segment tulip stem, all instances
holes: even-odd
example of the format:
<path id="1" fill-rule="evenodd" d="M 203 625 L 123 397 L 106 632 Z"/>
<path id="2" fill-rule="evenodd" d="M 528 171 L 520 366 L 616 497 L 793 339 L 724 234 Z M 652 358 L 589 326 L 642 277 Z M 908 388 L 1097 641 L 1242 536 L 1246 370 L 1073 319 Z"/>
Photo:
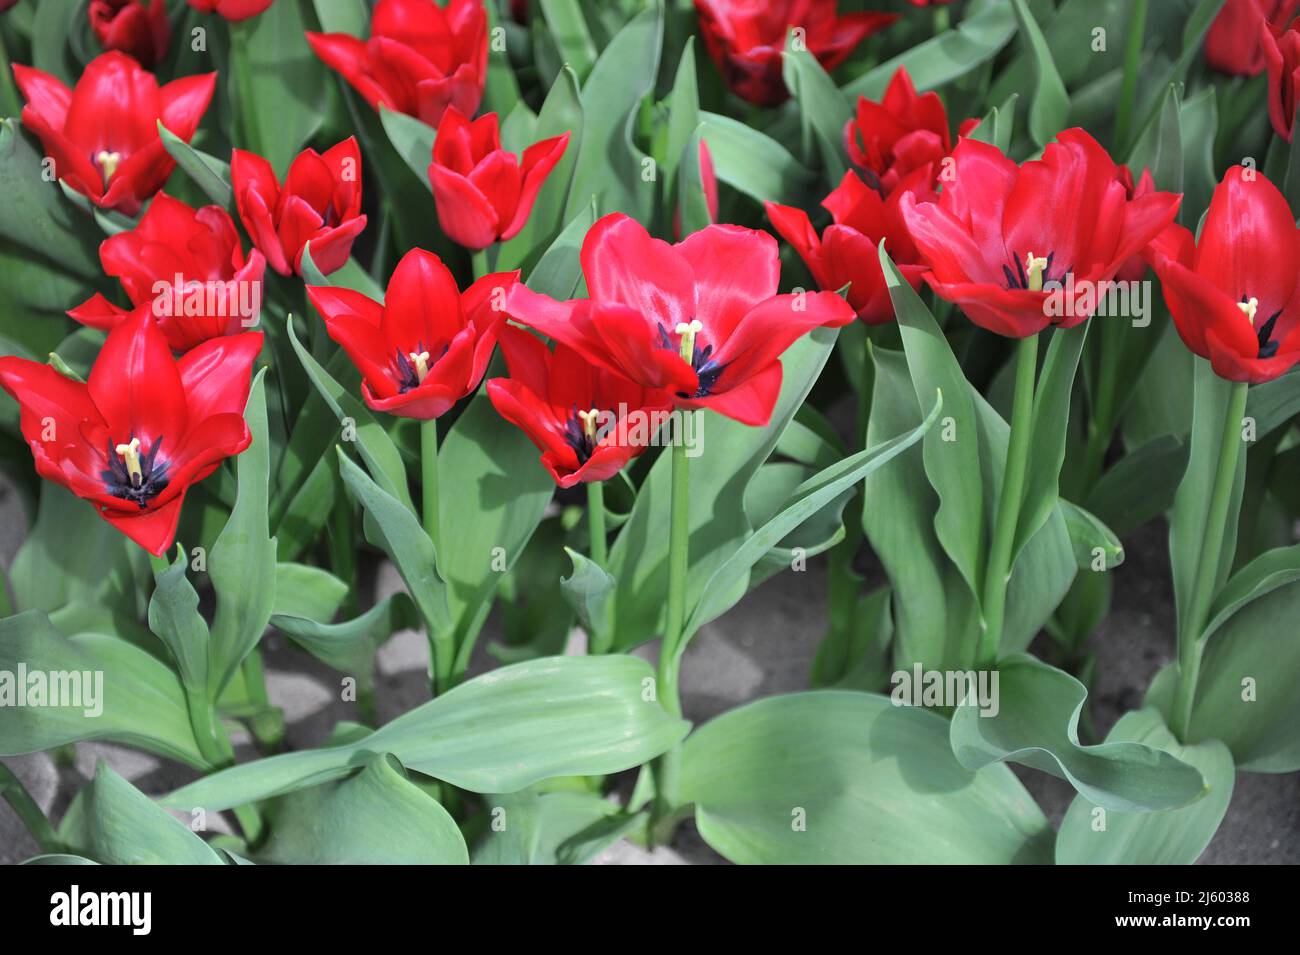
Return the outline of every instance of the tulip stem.
<path id="1" fill-rule="evenodd" d="M 1240 430 L 1247 400 L 1247 382 L 1233 383 L 1225 414 L 1216 469 L 1193 586 L 1189 598 L 1187 616 L 1179 620 L 1177 677 L 1171 729 L 1180 742 L 1187 743 L 1203 648 L 1202 636 L 1219 573 L 1223 543 L 1242 442 Z"/>
<path id="2" fill-rule="evenodd" d="M 421 448 L 422 506 L 421 510 L 423 526 L 433 545 L 436 564 L 444 567 L 448 558 L 443 554 L 440 537 L 437 418 L 423 420 L 420 426 Z M 435 696 L 450 687 L 455 654 L 449 634 L 436 633 L 430 621 L 424 621 L 430 647 L 432 689 Z M 437 565 L 434 570 L 441 574 Z"/>
<path id="3" fill-rule="evenodd" d="M 680 717 L 682 712 L 678 684 L 682 640 L 685 628 L 687 575 L 689 566 L 689 460 L 684 436 L 686 411 L 679 410 L 675 419 L 681 427 L 671 448 L 671 501 L 667 596 L 664 637 L 661 646 L 658 664 L 658 698 L 670 715 Z M 654 775 L 656 793 L 649 824 L 649 842 L 654 845 L 660 824 L 671 815 L 676 806 L 681 754 L 680 746 L 676 746 L 655 760 Z"/>
<path id="4" fill-rule="evenodd" d="M 602 481 L 592 481 L 587 483 L 589 535 L 589 557 L 604 570 L 607 563 L 607 548 L 603 485 Z"/>
<path id="5" fill-rule="evenodd" d="M 995 518 L 993 538 L 984 580 L 984 626 L 979 640 L 978 666 L 991 668 L 996 666 L 1004 624 L 1006 599 L 1011 567 L 1011 553 L 1018 524 L 1031 438 L 1034 391 L 1039 337 L 1035 334 L 1020 339 L 1017 348 L 1017 362 L 1012 414 L 1003 481 Z"/>
<path id="6" fill-rule="evenodd" d="M 471 259 L 473 278 L 477 280 L 488 274 L 489 268 L 488 264 L 487 249 L 472 250 Z"/>
<path id="7" fill-rule="evenodd" d="M 48 854 L 65 852 L 66 848 L 59 839 L 51 823 L 22 782 L 6 764 L 0 763 L 0 793 L 8 803 L 31 835 L 43 854 Z"/>

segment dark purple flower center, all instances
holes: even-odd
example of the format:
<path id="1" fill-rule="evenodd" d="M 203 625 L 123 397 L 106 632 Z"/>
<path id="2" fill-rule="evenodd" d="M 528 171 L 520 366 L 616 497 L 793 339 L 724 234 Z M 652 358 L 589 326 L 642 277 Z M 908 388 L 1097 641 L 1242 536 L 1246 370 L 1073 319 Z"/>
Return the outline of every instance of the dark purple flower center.
<path id="1" fill-rule="evenodd" d="M 712 344 L 701 347 L 697 342 L 692 348 L 691 366 L 696 373 L 698 382 L 695 394 L 678 393 L 679 398 L 703 398 L 712 393 L 725 366 L 712 358 L 713 348 Z M 668 330 L 661 322 L 658 326 L 660 347 L 681 354 L 681 335 Z"/>
<path id="2" fill-rule="evenodd" d="M 108 467 L 101 472 L 101 477 L 109 494 L 136 503 L 142 511 L 146 509 L 149 502 L 168 486 L 168 462 L 158 460 L 158 454 L 163 438 L 153 441 L 147 452 L 141 453 L 141 444 L 133 435 L 131 440 L 125 444 L 115 445 L 109 440 L 106 457 Z"/>

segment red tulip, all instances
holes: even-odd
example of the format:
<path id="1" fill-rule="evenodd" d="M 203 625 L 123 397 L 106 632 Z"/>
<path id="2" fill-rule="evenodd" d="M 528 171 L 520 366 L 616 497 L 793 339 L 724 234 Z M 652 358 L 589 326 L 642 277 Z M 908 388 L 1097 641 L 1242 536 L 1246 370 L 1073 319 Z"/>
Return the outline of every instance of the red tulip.
<path id="1" fill-rule="evenodd" d="M 1300 101 L 1300 19 L 1296 19 L 1284 31 L 1266 22 L 1262 27 L 1262 49 L 1268 72 L 1268 104 L 1270 120 L 1277 134 L 1289 143 L 1292 139 L 1297 106 Z"/>
<path id="2" fill-rule="evenodd" d="M 482 379 L 506 316 L 503 307 L 506 292 L 518 279 L 519 272 L 491 273 L 477 280 L 462 293 L 448 269 L 435 254 L 415 248 L 402 258 L 390 279 L 382 305 L 357 292 L 339 287 L 308 286 L 307 295 L 326 323 L 328 334 L 345 350 L 362 375 L 362 394 L 369 408 L 402 417 L 428 419 L 440 417 L 460 399 L 474 390 Z"/>
<path id="3" fill-rule="evenodd" d="M 1054 323 L 1066 328 L 1081 323 L 1091 314 L 1086 301 L 1095 299 L 1100 282 L 1112 280 L 1119 268 L 1153 239 L 1175 217 L 1182 196 L 1157 192 L 1130 200 L 1115 163 L 1095 140 L 1081 129 L 1069 129 L 1046 147 L 1041 158 L 1018 167 L 994 146 L 963 138 L 953 150 L 954 174 L 935 202 L 918 201 L 913 191 L 901 196 L 901 213 L 923 258 L 932 270 L 925 278 L 939 296 L 960 306 L 974 323 L 1003 336 L 1027 337 Z M 1061 296 L 1054 288 L 1072 275 L 1075 293 L 1055 322 L 1049 296 Z"/>
<path id="4" fill-rule="evenodd" d="M 820 239 L 803 209 L 766 202 L 766 213 L 779 234 L 799 252 L 821 289 L 834 292 L 849 284 L 847 299 L 859 317 L 869 324 L 881 324 L 894 319 L 894 311 L 876 249 L 882 237 L 901 274 L 915 290 L 928 268 L 919 262 L 918 252 L 898 212 L 903 189 L 883 200 L 878 192 L 864 184 L 852 171 L 847 171 L 839 186 L 821 202 L 834 219 Z M 931 176 L 927 169 L 917 169 L 907 181 L 924 190 Z"/>
<path id="5" fill-rule="evenodd" d="M 0 0 L 0 12 L 4 12 L 14 6 L 17 2 L 17 0 Z"/>
<path id="6" fill-rule="evenodd" d="M 930 171 L 929 179 L 932 183 L 939 175 L 941 161 L 951 152 L 952 143 L 946 110 L 938 94 L 932 91 L 918 95 L 906 70 L 901 66 L 894 74 L 881 101 L 877 103 L 863 96 L 858 99 L 856 116 L 845 125 L 845 141 L 849 156 L 862 171 L 867 183 L 888 196 L 915 170 L 924 167 Z M 978 124 L 978 120 L 968 119 L 961 124 L 959 136 L 967 136 Z"/>
<path id="7" fill-rule="evenodd" d="M 100 246 L 100 260 L 107 274 L 118 278 L 133 306 L 152 304 L 152 314 L 173 351 L 185 351 L 210 338 L 244 332 L 257 320 L 266 259 L 255 249 L 245 259 L 234 224 L 227 211 L 213 204 L 197 210 L 161 192 L 153 200 L 135 228 L 106 238 Z M 98 293 L 67 314 L 84 325 L 108 330 L 130 314 Z"/>
<path id="8" fill-rule="evenodd" d="M 1185 227 L 1173 226 L 1148 251 L 1177 330 L 1190 351 L 1210 361 L 1217 375 L 1232 381 L 1259 383 L 1276 378 L 1300 361 L 1300 239 L 1291 208 L 1279 190 L 1258 171 L 1232 167 L 1217 186 L 1197 241 Z"/>
<path id="9" fill-rule="evenodd" d="M 1203 44 L 1206 63 L 1214 69 L 1231 75 L 1254 76 L 1262 72 L 1266 66 L 1262 32 L 1268 23 L 1281 29 L 1300 7 L 1300 0 L 1226 0 L 1207 33 Z"/>
<path id="10" fill-rule="evenodd" d="M 898 19 L 896 14 L 862 12 L 839 15 L 834 0 L 695 0 L 701 31 L 709 53 L 732 92 L 757 105 L 774 106 L 789 97 L 782 75 L 782 53 L 790 27 L 802 30 L 802 42 L 828 72 L 842 63 L 862 40 Z"/>
<path id="11" fill-rule="evenodd" d="M 307 39 L 319 58 L 342 75 L 375 110 L 382 106 L 417 117 L 430 126 L 437 126 L 449 104 L 468 116 L 477 111 L 482 96 L 487 66 L 487 17 L 482 0 L 450 0 L 444 9 L 429 0 L 380 0 L 373 11 L 368 42 L 346 34 L 306 33 Z"/>
<path id="12" fill-rule="evenodd" d="M 454 106 L 448 107 L 439 126 L 428 171 L 441 229 L 457 244 L 478 251 L 499 240 L 508 240 L 517 234 L 525 224 L 544 181 L 564 154 L 571 133 L 534 143 L 525 150 L 521 161 L 501 148 L 497 113 L 489 113 L 471 122 Z"/>
<path id="13" fill-rule="evenodd" d="M 157 130 L 158 119 L 179 138 L 190 141 L 215 89 L 216 73 L 185 77 L 159 87 L 155 77 L 126 55 L 116 51 L 102 54 L 88 65 L 72 91 L 56 78 L 35 68 L 14 64 L 15 79 L 27 102 L 22 113 L 23 124 L 40 138 L 48 156 L 54 160 L 57 174 L 68 186 L 97 204 L 134 217 L 143 202 L 159 191 L 176 165 L 164 148 Z"/>
<path id="14" fill-rule="evenodd" d="M 366 225 L 367 217 L 361 213 L 361 155 L 355 138 L 351 137 L 320 154 L 309 148 L 294 158 L 282 187 L 268 161 L 255 154 L 236 149 L 232 150 L 231 179 L 238 212 L 246 231 L 273 269 L 282 275 L 301 274 L 301 259 L 304 247 L 310 240 L 312 259 L 322 274 L 329 274 L 346 264 L 353 242 Z"/>
<path id="15" fill-rule="evenodd" d="M 163 59 L 170 44 L 171 26 L 167 13 L 165 0 L 90 0 L 87 11 L 92 30 L 105 50 L 116 50 L 132 56 L 145 68 L 151 68 Z"/>
<path id="16" fill-rule="evenodd" d="M 272 0 L 188 0 L 190 6 L 199 11 L 208 14 L 215 13 L 229 21 L 236 22 L 251 18 L 260 14 L 270 7 Z"/>
<path id="17" fill-rule="evenodd" d="M 1135 185 L 1131 171 L 1127 165 L 1120 165 L 1118 169 L 1119 179 L 1125 187 L 1127 196 L 1130 200 L 1155 193 L 1154 181 L 1149 169 L 1144 169 Z M 1115 278 L 1120 281 L 1137 282 L 1145 277 L 1148 266 L 1144 252 L 1130 257 L 1117 271 Z"/>
<path id="18" fill-rule="evenodd" d="M 506 326 L 500 338 L 510 377 L 489 379 L 486 390 L 498 413 L 523 430 L 542 453 L 541 461 L 560 487 L 609 479 L 649 446 L 673 406 L 672 396 L 663 391 L 649 390 L 607 369 L 591 364 L 578 353 L 560 343 L 552 353 L 542 341 L 525 331 Z"/>
<path id="19" fill-rule="evenodd" d="M 600 219 L 585 236 L 581 259 L 590 299 L 559 302 L 518 285 L 510 293 L 505 306 L 512 318 L 534 328 L 592 361 L 647 388 L 671 390 L 678 408 L 709 408 L 747 424 L 766 425 L 776 401 L 782 378 L 779 356 L 804 333 L 823 325 L 840 326 L 853 320 L 853 311 L 841 297 L 829 292 L 777 295 L 780 265 L 776 241 L 767 233 L 726 225 L 710 225 L 674 245 L 652 238 L 641 224 L 616 212 Z"/>
<path id="20" fill-rule="evenodd" d="M 176 360 L 145 306 L 112 329 L 84 384 L 66 377 L 45 364 L 14 357 L 0 357 L 0 385 L 20 403 L 21 430 L 32 451 L 37 472 L 93 504 L 103 518 L 155 556 L 171 547 L 186 490 L 212 473 L 224 458 L 240 453 L 252 440 L 242 414 L 249 394 L 251 367 L 263 344 L 260 331 L 207 341 Z"/>

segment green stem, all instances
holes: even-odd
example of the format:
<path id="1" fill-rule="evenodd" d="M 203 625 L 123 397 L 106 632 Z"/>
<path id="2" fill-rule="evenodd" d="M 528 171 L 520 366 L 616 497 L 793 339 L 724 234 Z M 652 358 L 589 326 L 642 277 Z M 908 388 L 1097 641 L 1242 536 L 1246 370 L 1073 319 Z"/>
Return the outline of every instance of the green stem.
<path id="1" fill-rule="evenodd" d="M 1038 344 L 1038 335 L 1030 335 L 1019 340 L 1017 351 L 1017 365 L 1011 423 L 1003 481 L 995 519 L 994 533 L 984 580 L 984 611 L 985 625 L 981 634 L 977 664 L 982 667 L 996 666 L 1005 615 L 1005 604 L 1011 566 L 1011 554 L 1019 517 L 1030 443 Z"/>
<path id="2" fill-rule="evenodd" d="M 474 280 L 481 278 L 488 273 L 489 269 L 488 263 L 487 248 L 472 251 L 471 256 L 471 261 Z"/>
<path id="3" fill-rule="evenodd" d="M 1201 637 L 1217 582 L 1221 559 L 1223 541 L 1242 442 L 1240 428 L 1246 405 L 1248 384 L 1233 383 L 1224 419 L 1218 460 L 1199 555 L 1195 580 L 1190 596 L 1188 615 L 1179 621 L 1177 680 L 1171 730 L 1180 741 L 1187 742 L 1203 648 Z"/>
<path id="4" fill-rule="evenodd" d="M 22 782 L 7 765 L 0 763 L 0 793 L 12 808 L 39 847 L 42 853 L 48 854 L 65 852 L 66 848 L 58 837 L 52 825 Z"/>
<path id="5" fill-rule="evenodd" d="M 1103 322 L 1099 330 L 1100 336 L 1099 346 L 1100 360 L 1096 390 L 1096 400 L 1089 420 L 1087 438 L 1082 467 L 1077 487 L 1084 492 L 1089 491 L 1103 472 L 1105 453 L 1110 445 L 1114 429 L 1114 410 L 1116 399 L 1118 367 L 1119 363 L 1118 346 L 1120 342 L 1119 329 Z"/>
<path id="6" fill-rule="evenodd" d="M 13 78 L 12 71 L 4 37 L 4 30 L 0 27 L 0 117 L 17 117 L 21 111 L 21 102 Z"/>
<path id="7" fill-rule="evenodd" d="M 435 558 L 439 563 L 446 563 L 440 540 L 437 419 L 429 419 L 421 422 L 420 428 L 421 444 L 422 510 L 423 526 L 434 546 Z M 434 695 L 449 688 L 454 664 L 454 651 L 450 634 L 436 632 L 430 621 L 424 621 L 429 641 L 432 667 L 432 688 Z"/>
<path id="8" fill-rule="evenodd" d="M 678 718 L 682 712 L 678 685 L 681 647 L 685 624 L 687 574 L 689 565 L 689 460 L 682 430 L 671 448 L 671 502 L 667 599 L 664 635 L 658 663 L 658 698 L 668 712 Z M 670 816 L 677 805 L 681 752 L 679 745 L 658 758 L 654 768 L 656 791 L 650 822 L 650 842 L 655 841 L 659 824 Z M 684 429 L 686 412 L 678 411 L 678 421 Z"/>
<path id="9" fill-rule="evenodd" d="M 1144 39 L 1145 24 L 1147 17 L 1147 0 L 1133 0 L 1128 26 L 1123 77 L 1116 117 L 1115 135 L 1116 155 L 1127 155 L 1127 144 L 1137 88 L 1138 70 Z"/>
<path id="10" fill-rule="evenodd" d="M 284 725 L 280 711 L 271 705 L 266 685 L 261 652 L 255 648 L 241 661 L 241 672 L 247 698 L 259 708 L 249 720 L 249 725 L 257 742 L 262 749 L 273 752 L 279 750 L 283 741 Z"/>
<path id="11" fill-rule="evenodd" d="M 605 512 L 603 498 L 603 482 L 593 481 L 587 483 L 589 538 L 589 557 L 604 570 L 607 564 L 607 545 Z"/>

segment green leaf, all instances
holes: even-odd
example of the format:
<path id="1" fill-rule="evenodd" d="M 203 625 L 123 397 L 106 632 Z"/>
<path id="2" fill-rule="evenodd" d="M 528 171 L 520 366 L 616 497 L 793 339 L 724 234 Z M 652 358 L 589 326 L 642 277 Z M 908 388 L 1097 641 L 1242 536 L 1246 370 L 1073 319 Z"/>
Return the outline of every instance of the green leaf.
<path id="1" fill-rule="evenodd" d="M 278 613 L 271 618 L 271 624 L 313 656 L 342 673 L 355 677 L 360 689 L 367 691 L 374 685 L 373 664 L 374 656 L 379 647 L 396 631 L 420 627 L 420 620 L 414 604 L 406 594 L 399 592 L 381 601 L 358 617 L 334 624 L 290 613 Z"/>
<path id="2" fill-rule="evenodd" d="M 744 123 L 723 115 L 701 110 L 703 125 L 699 135 L 707 142 L 717 178 L 760 203 L 770 201 L 797 206 L 816 185 L 816 176 L 796 159 L 784 146 Z"/>
<path id="3" fill-rule="evenodd" d="M 1255 419 L 1255 440 L 1259 441 L 1270 434 L 1279 427 L 1289 423 L 1300 411 L 1300 372 L 1292 372 L 1250 388 L 1247 395 L 1246 416 Z"/>
<path id="4" fill-rule="evenodd" d="M 1209 789 L 1205 796 L 1182 808 L 1153 812 L 1128 812 L 1100 810 L 1082 796 L 1075 797 L 1062 821 L 1056 847 L 1057 864 L 1186 865 L 1194 863 L 1211 840 L 1227 810 L 1235 780 L 1233 760 L 1227 746 L 1215 739 L 1188 746 L 1180 745 L 1155 709 L 1145 709 L 1124 714 L 1107 737 L 1107 743 L 1136 742 L 1164 751 L 1201 772 Z"/>
<path id="5" fill-rule="evenodd" d="M 703 839 L 732 862 L 757 864 L 1042 863 L 1050 859 L 1052 831 L 1034 801 L 1005 766 L 992 766 L 975 773 L 961 767 L 949 751 L 943 719 L 918 708 L 893 706 L 887 697 L 866 693 L 828 690 L 765 698 L 726 713 L 692 733 L 683 748 L 682 798 L 696 804 L 695 820 Z"/>
<path id="6" fill-rule="evenodd" d="M 77 809 L 77 817 L 71 826 L 66 821 L 60 832 L 76 835 L 75 849 L 103 864 L 118 865 L 156 864 L 169 865 L 224 865 L 222 858 L 199 837 L 164 809 L 155 803 L 101 761 L 97 766 L 94 779 Z"/>
<path id="7" fill-rule="evenodd" d="M 1129 162 L 1130 168 L 1136 170 L 1149 169 L 1157 189 L 1181 194 L 1183 187 L 1183 151 L 1180 112 L 1181 108 L 1178 87 L 1171 86 L 1166 89 L 1154 122 L 1148 125 L 1133 147 Z"/>
<path id="8" fill-rule="evenodd" d="M 148 618 L 150 630 L 164 642 L 177 666 L 182 682 L 190 692 L 205 693 L 208 685 L 209 651 L 209 631 L 207 623 L 198 611 L 200 597 L 186 576 L 187 562 L 183 549 L 177 548 L 176 560 L 166 569 L 155 574 L 156 586 L 149 603 Z"/>
<path id="9" fill-rule="evenodd" d="M 579 3 L 575 0 L 540 0 L 541 11 L 552 38 L 565 64 L 573 70 L 579 80 L 585 78 L 597 60 L 597 49 L 589 31 Z"/>
<path id="10" fill-rule="evenodd" d="M 512 794 L 495 794 L 487 797 L 494 819 L 500 812 L 504 828 L 491 827 L 474 849 L 473 862 L 477 865 L 523 865 L 584 864 L 638 825 L 645 826 L 645 813 L 622 813 L 617 803 L 591 792 L 564 790 L 540 793 L 531 788 Z"/>
<path id="11" fill-rule="evenodd" d="M 546 778 L 571 775 L 605 775 L 637 766 L 668 750 L 685 736 L 689 724 L 669 716 L 657 702 L 643 698 L 654 674 L 645 660 L 624 655 L 544 658 L 496 669 L 404 714 L 367 737 L 346 745 L 291 753 L 237 766 L 191 783 L 166 797 L 164 803 L 175 806 L 202 805 L 216 811 L 341 777 L 379 751 L 392 753 L 406 767 L 474 792 L 513 792 Z"/>
<path id="12" fill-rule="evenodd" d="M 1028 120 L 1030 133 L 1039 146 L 1045 146 L 1065 127 L 1069 111 L 1069 98 L 1041 30 L 1026 6 L 1025 0 L 1011 0 L 1020 32 L 1033 54 L 1035 88 L 1031 98 Z"/>
<path id="13" fill-rule="evenodd" d="M 1167 753 L 1140 743 L 1126 742 L 1081 745 L 1077 733 L 1078 719 L 1087 698 L 1087 689 L 1074 678 L 1027 655 L 1019 654 L 1003 658 L 998 665 L 999 684 L 991 688 L 990 701 L 957 707 L 949 730 L 953 752 L 964 767 L 975 769 L 1009 759 L 1065 779 L 1094 804 L 1117 811 L 1149 811 L 1182 807 L 1201 795 L 1205 783 L 1197 770 Z"/>
<path id="14" fill-rule="evenodd" d="M 0 620 L 0 670 L 16 674 L 22 665 L 29 674 L 37 671 L 81 674 L 83 685 L 82 706 L 14 706 L 0 722 L 0 755 L 17 755 L 45 750 L 72 742 L 95 738 L 117 741 L 197 767 L 206 766 L 194 740 L 182 686 L 176 674 L 158 658 L 120 637 L 84 632 L 70 638 L 61 635 L 42 612 L 28 611 Z M 102 673 L 102 685 L 93 675 Z M 86 715 L 101 708 L 97 716 Z"/>
<path id="15" fill-rule="evenodd" d="M 884 685 L 888 676 L 889 650 L 894 634 L 890 587 L 883 586 L 858 597 L 852 613 L 850 626 L 831 629 L 818 648 L 809 680 L 814 688 L 836 688 L 872 691 Z"/>
<path id="16" fill-rule="evenodd" d="M 1131 451 L 1105 473 L 1088 494 L 1084 506 L 1122 538 L 1148 521 L 1164 513 L 1172 505 L 1179 478 L 1187 469 L 1188 445 L 1174 435 L 1164 434 L 1155 437 Z"/>
<path id="17" fill-rule="evenodd" d="M 587 206 L 576 214 L 557 237 L 530 273 L 526 283 L 530 289 L 560 300 L 565 300 L 575 297 L 583 280 L 580 255 L 581 247 L 587 233 L 598 217 L 596 201 L 593 196 Z"/>
<path id="18" fill-rule="evenodd" d="M 342 865 L 392 864 L 413 865 L 431 864 L 446 865 L 469 864 L 468 850 L 453 817 L 432 797 L 394 767 L 392 757 L 381 753 L 373 756 L 359 773 L 343 780 L 296 791 L 277 801 L 268 812 L 272 823 L 270 838 L 257 855 L 258 861 L 281 864 Z"/>
<path id="19" fill-rule="evenodd" d="M 1013 93 L 998 107 L 991 107 L 976 127 L 970 134 L 969 138 L 996 146 L 1001 151 L 1005 153 L 1009 151 L 1015 123 L 1016 105 L 1019 97 L 1019 93 Z"/>
<path id="20" fill-rule="evenodd" d="M 748 537 L 711 575 L 686 624 L 683 648 L 700 627 L 714 619 L 731 606 L 736 589 L 744 584 L 752 567 L 788 534 L 840 495 L 859 484 L 866 475 L 882 466 L 922 438 L 937 420 L 943 401 L 941 393 L 936 395 L 930 411 L 920 425 L 904 435 L 854 454 L 806 481 L 794 494 L 795 501 Z"/>
<path id="21" fill-rule="evenodd" d="M 285 323 L 291 344 L 313 384 L 344 427 L 344 440 L 354 439 L 358 450 L 375 480 L 385 492 L 397 499 L 406 508 L 414 510 L 407 482 L 405 468 L 399 451 L 386 431 L 363 404 L 345 391 L 330 374 L 316 362 L 298 340 L 291 319 Z"/>
<path id="22" fill-rule="evenodd" d="M 448 606 L 448 589 L 440 574 L 433 543 L 411 510 L 403 505 L 379 486 L 339 448 L 337 452 L 341 476 L 349 489 L 372 519 L 379 538 L 374 542 L 381 546 L 394 562 L 423 618 L 434 633 L 446 633 L 450 631 L 451 618 Z M 459 539 L 449 535 L 448 540 Z"/>
<path id="23" fill-rule="evenodd" d="M 564 547 L 573 565 L 572 574 L 560 581 L 563 595 L 582 623 L 585 630 L 594 638 L 601 639 L 608 630 L 610 623 L 608 612 L 615 585 L 615 579 L 594 561 L 568 547 Z"/>
<path id="24" fill-rule="evenodd" d="M 432 153 L 437 131 L 418 119 L 385 107 L 380 107 L 379 114 L 382 126 L 394 149 L 419 181 L 431 192 L 428 170 L 432 160 Z"/>
<path id="25" fill-rule="evenodd" d="M 160 138 L 165 149 L 177 164 L 212 202 L 224 208 L 230 208 L 233 196 L 229 164 L 197 149 L 167 129 L 160 118 L 157 123 Z"/>
<path id="26" fill-rule="evenodd" d="M 349 589 L 348 584 L 322 568 L 291 562 L 280 562 L 275 567 L 276 587 L 273 615 L 285 615 L 327 621 L 331 619 L 346 597 Z"/>
<path id="27" fill-rule="evenodd" d="M 369 12 L 364 0 L 313 0 L 313 5 L 322 31 L 329 33 L 342 33 L 361 38 L 365 37 L 369 23 Z"/>
<path id="28" fill-rule="evenodd" d="M 1058 504 L 1064 516 L 1078 569 L 1098 572 L 1112 570 L 1124 561 L 1124 547 L 1118 537 L 1094 515 L 1082 508 L 1064 499 L 1059 499 Z M 1103 566 L 1099 569 L 1096 565 L 1099 555 Z"/>
<path id="29" fill-rule="evenodd" d="M 795 44 L 787 40 L 783 54 L 783 74 L 786 85 L 799 107 L 800 120 L 804 124 L 805 138 L 815 137 L 826 175 L 830 182 L 838 184 L 846 168 L 843 142 L 845 125 L 852 119 L 853 112 L 850 102 L 836 86 L 825 70 L 804 44 Z"/>
<path id="30" fill-rule="evenodd" d="M 208 574 L 218 599 L 211 632 L 209 676 L 211 695 L 215 700 L 247 655 L 256 647 L 269 621 L 275 601 L 276 579 L 276 541 L 269 536 L 268 511 L 269 504 L 270 442 L 268 434 L 264 386 L 265 368 L 254 378 L 245 414 L 253 442 L 237 457 L 238 494 L 229 520 L 208 555 Z"/>
<path id="31" fill-rule="evenodd" d="M 1201 639 L 1206 639 L 1235 613 L 1247 604 L 1277 589 L 1300 579 L 1300 544 L 1267 550 L 1231 576 L 1220 592 L 1216 594 L 1208 615 L 1209 620 Z"/>

